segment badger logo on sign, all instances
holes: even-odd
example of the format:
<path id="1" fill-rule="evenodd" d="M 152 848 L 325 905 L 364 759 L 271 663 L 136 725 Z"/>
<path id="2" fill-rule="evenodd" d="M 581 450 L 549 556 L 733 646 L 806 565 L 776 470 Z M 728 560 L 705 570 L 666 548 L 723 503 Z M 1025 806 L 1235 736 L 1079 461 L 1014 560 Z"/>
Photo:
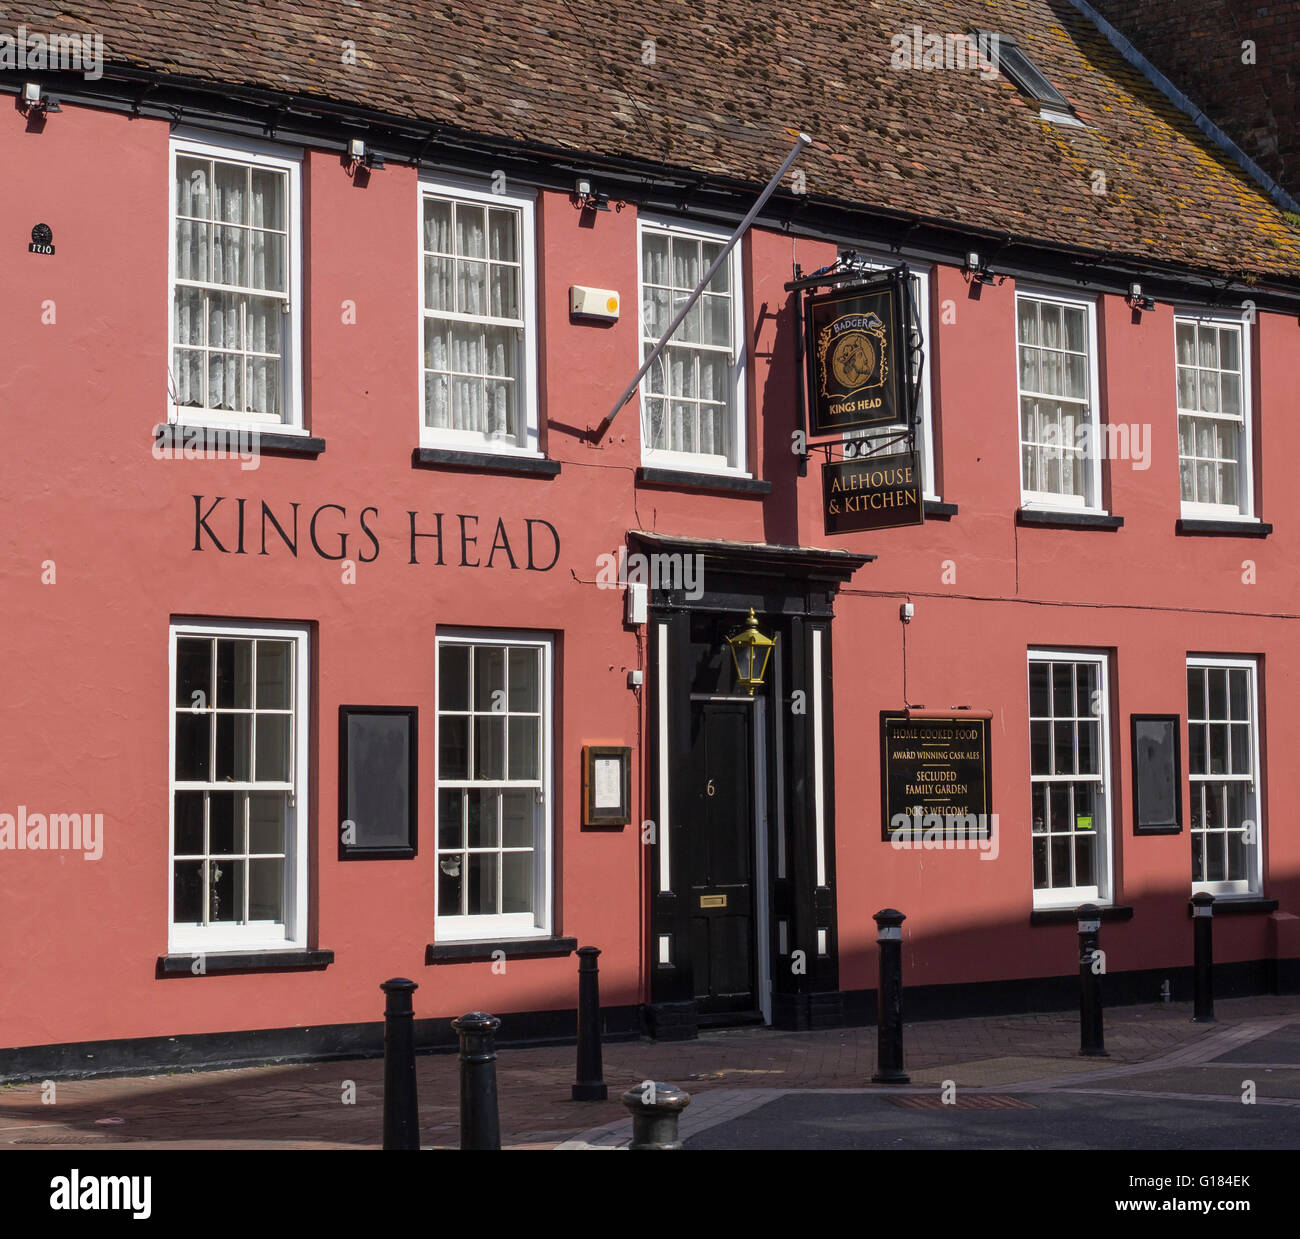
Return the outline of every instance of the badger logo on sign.
<path id="1" fill-rule="evenodd" d="M 882 387 L 888 378 L 886 326 L 875 312 L 862 313 L 858 312 L 840 316 L 821 329 L 818 341 L 818 356 L 822 395 L 828 398 L 843 398 L 868 389 Z"/>

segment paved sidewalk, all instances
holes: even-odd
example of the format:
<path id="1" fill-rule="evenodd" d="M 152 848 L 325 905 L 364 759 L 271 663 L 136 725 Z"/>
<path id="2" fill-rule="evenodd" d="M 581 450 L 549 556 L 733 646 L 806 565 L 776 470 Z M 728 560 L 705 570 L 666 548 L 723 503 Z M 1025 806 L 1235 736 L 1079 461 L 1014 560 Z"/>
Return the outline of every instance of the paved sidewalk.
<path id="1" fill-rule="evenodd" d="M 101 1080 L 55 1082 L 53 1104 L 43 1103 L 41 1084 L 0 1086 L 0 1147 L 307 1148 L 379 1148 L 382 1110 L 382 1060 L 373 1059 Z M 499 1050 L 498 1072 L 502 1134 L 506 1147 L 543 1149 L 618 1144 L 618 1139 L 582 1140 L 598 1129 L 612 1131 L 627 1118 L 620 1094 L 645 1079 L 668 1080 L 693 1095 L 693 1126 L 710 1116 L 740 1113 L 781 1091 L 864 1089 L 875 1067 L 876 1029 L 870 1027 L 798 1033 L 758 1029 L 717 1030 L 683 1043 L 623 1042 L 604 1046 L 604 1073 L 611 1099 L 600 1104 L 570 1101 L 575 1055 L 573 1046 Z M 1079 1058 L 1076 1013 L 927 1022 L 906 1025 L 906 1065 L 915 1087 L 952 1080 L 962 1089 L 1055 1087 L 1074 1078 L 1082 1085 L 1099 1070 L 1112 1079 L 1116 1068 L 1190 1070 L 1237 1040 L 1259 1037 L 1261 1029 L 1300 1024 L 1300 997 L 1220 1000 L 1215 1025 L 1193 1024 L 1188 1003 L 1121 1008 L 1106 1012 L 1107 1060 Z M 456 1056 L 439 1053 L 418 1058 L 421 1135 L 425 1146 L 454 1147 L 458 1138 L 458 1086 Z"/>

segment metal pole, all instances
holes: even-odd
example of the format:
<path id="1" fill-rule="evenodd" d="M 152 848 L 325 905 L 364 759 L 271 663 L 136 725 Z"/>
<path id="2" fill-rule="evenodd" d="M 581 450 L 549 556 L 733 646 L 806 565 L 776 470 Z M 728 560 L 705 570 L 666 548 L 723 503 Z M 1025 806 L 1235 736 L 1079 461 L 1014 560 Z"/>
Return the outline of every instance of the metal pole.
<path id="1" fill-rule="evenodd" d="M 1213 958 L 1212 945 L 1214 896 L 1203 891 L 1191 897 L 1194 935 L 1194 1022 L 1215 1022 L 1212 977 Z"/>
<path id="2" fill-rule="evenodd" d="M 461 1137 L 459 1146 L 463 1150 L 501 1150 L 495 1060 L 494 1033 L 500 1025 L 500 1019 L 484 1012 L 472 1012 L 453 1020 L 452 1027 L 459 1036 Z"/>
<path id="3" fill-rule="evenodd" d="M 413 1025 L 413 991 L 419 986 L 407 978 L 393 978 L 381 984 L 381 990 L 386 994 L 384 1048 L 383 1144 L 385 1150 L 419 1150 L 417 1090 Z"/>
<path id="4" fill-rule="evenodd" d="M 600 1013 L 597 959 L 601 952 L 596 947 L 580 947 L 577 952 L 579 959 L 579 991 L 577 1037 L 577 1081 L 572 1087 L 572 1099 L 578 1101 L 605 1100 L 608 1094 L 606 1085 L 603 1081 L 600 1031 Z"/>
<path id="5" fill-rule="evenodd" d="M 607 426 L 636 391 L 641 380 L 660 355 L 675 332 L 737 243 L 748 229 L 806 146 L 811 145 L 812 137 L 800 132 L 792 149 L 779 169 L 769 182 L 720 253 L 708 269 L 691 295 L 678 311 L 662 336 L 613 407 L 603 424 Z"/>
<path id="6" fill-rule="evenodd" d="M 903 1043 L 901 927 L 906 915 L 893 909 L 885 909 L 873 915 L 878 927 L 879 985 L 878 990 L 878 1053 L 877 1070 L 871 1080 L 876 1083 L 909 1083 L 911 1078 L 904 1072 Z"/>
<path id="7" fill-rule="evenodd" d="M 692 1099 L 688 1093 L 668 1083 L 646 1081 L 625 1093 L 621 1099 L 632 1115 L 633 1135 L 629 1150 L 679 1150 L 683 1149 L 678 1130 L 680 1114 Z"/>
<path id="8" fill-rule="evenodd" d="M 1080 1054 L 1084 1056 L 1109 1056 L 1104 1047 L 1103 1014 L 1100 977 L 1102 956 L 1099 947 L 1100 908 L 1092 904 L 1084 904 L 1077 909 L 1080 992 L 1080 1025 L 1081 1033 Z"/>

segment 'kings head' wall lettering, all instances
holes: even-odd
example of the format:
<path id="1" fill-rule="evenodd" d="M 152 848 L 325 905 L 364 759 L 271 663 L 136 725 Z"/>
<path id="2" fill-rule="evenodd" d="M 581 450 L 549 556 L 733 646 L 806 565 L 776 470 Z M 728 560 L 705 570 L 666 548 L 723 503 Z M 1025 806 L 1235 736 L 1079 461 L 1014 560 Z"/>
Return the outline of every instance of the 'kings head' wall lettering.
<path id="1" fill-rule="evenodd" d="M 277 511 L 265 500 L 253 501 L 240 497 L 194 495 L 194 551 L 214 550 L 223 554 L 287 554 L 295 558 L 309 549 L 324 560 L 344 560 L 353 545 L 359 563 L 372 563 L 380 557 L 382 544 L 371 523 L 379 517 L 378 507 L 363 506 L 353 522 L 345 505 L 322 503 L 308 515 L 299 503 L 290 501 Z M 552 569 L 560 557 L 560 537 L 555 527 L 543 518 L 524 518 L 510 522 L 499 516 L 494 523 L 475 514 L 458 514 L 445 520 L 443 513 L 422 514 L 408 510 L 407 562 L 475 568 L 494 567 L 544 572 Z"/>

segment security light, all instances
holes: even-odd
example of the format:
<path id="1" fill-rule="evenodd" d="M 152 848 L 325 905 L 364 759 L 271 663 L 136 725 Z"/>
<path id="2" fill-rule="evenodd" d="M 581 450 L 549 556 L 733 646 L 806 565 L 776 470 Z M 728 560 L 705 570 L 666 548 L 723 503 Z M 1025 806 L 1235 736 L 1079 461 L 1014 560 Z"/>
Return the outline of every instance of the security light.
<path id="1" fill-rule="evenodd" d="M 44 114 L 61 112 L 61 108 L 55 99 L 42 93 L 42 89 L 39 83 L 33 82 L 28 82 L 23 84 L 21 109 L 29 116 L 39 116 Z"/>
<path id="2" fill-rule="evenodd" d="M 1140 311 L 1153 309 L 1155 304 L 1154 299 L 1149 296 L 1144 296 L 1140 282 L 1135 281 L 1130 283 L 1126 301 L 1132 309 Z"/>

